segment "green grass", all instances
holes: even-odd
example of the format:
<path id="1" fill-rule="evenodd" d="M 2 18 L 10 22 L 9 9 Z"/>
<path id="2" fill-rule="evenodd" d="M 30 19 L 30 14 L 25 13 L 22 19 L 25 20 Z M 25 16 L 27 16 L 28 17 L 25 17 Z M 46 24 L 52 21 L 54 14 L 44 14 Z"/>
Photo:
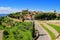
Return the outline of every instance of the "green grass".
<path id="1" fill-rule="evenodd" d="M 49 25 L 55 29 L 59 34 L 60 32 L 60 26 L 59 26 L 52 24 L 47 24 Z"/>
<path id="2" fill-rule="evenodd" d="M 3 30 L 3 26 L 1 24 L 0 26 L 0 30 Z"/>
<path id="3" fill-rule="evenodd" d="M 16 26 L 10 28 L 6 27 L 4 30 L 5 32 L 3 36 L 4 36 L 3 39 L 4 40 L 32 40 L 32 30 L 31 32 L 32 28 L 32 24 L 29 22 L 23 22 L 21 23 L 20 23 Z"/>
<path id="4" fill-rule="evenodd" d="M 56 37 L 53 32 L 52 32 L 48 29 L 42 24 L 41 25 L 49 34 L 51 36 L 51 40 L 55 40 Z"/>

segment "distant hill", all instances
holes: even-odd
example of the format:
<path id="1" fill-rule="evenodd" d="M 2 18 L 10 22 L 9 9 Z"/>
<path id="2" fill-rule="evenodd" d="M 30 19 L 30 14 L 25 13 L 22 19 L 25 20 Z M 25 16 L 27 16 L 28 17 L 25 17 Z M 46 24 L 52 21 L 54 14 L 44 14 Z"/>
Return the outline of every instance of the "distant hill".
<path id="1" fill-rule="evenodd" d="M 7 14 L 0 14 L 0 16 L 2 16 L 3 17 L 9 15 Z"/>

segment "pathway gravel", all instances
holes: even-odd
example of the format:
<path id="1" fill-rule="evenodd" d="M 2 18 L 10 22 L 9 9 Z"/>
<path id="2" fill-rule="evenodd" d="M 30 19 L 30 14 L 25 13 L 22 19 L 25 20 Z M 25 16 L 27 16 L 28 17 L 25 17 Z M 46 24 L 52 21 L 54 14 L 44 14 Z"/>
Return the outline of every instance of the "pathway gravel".
<path id="1" fill-rule="evenodd" d="M 35 21 L 35 27 L 39 32 L 40 35 L 38 39 L 36 40 L 51 40 L 50 35 L 47 33 L 49 32 L 47 32 L 41 27 L 39 23 Z"/>

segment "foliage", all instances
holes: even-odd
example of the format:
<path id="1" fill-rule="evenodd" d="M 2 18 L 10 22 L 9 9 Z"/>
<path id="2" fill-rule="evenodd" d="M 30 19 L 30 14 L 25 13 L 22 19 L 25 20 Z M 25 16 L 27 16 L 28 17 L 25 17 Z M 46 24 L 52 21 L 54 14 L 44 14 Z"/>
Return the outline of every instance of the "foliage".
<path id="1" fill-rule="evenodd" d="M 1 24 L 0 26 L 0 30 L 3 30 L 3 26 Z"/>
<path id="2" fill-rule="evenodd" d="M 4 17 L 4 18 L 1 23 L 3 26 L 10 27 L 17 26 L 19 22 L 15 21 L 14 21 L 11 19 L 7 17 Z"/>
<path id="3" fill-rule="evenodd" d="M 57 16 L 56 20 L 60 20 L 60 16 Z"/>
<path id="4" fill-rule="evenodd" d="M 12 18 L 19 19 L 21 17 L 21 13 L 19 12 L 14 12 L 16 13 L 12 13 L 8 15 L 8 16 Z"/>
<path id="5" fill-rule="evenodd" d="M 54 13 L 40 13 L 35 15 L 35 19 L 46 20 L 51 20 L 56 18 L 56 14 Z"/>
<path id="6" fill-rule="evenodd" d="M 2 22 L 2 21 L 4 18 L 5 17 L 0 17 L 0 26 Z"/>
<path id="7" fill-rule="evenodd" d="M 30 13 L 26 10 L 25 11 L 21 12 L 23 13 L 19 12 L 12 13 L 8 15 L 9 17 L 18 19 L 23 18 L 26 14 Z"/>
<path id="8" fill-rule="evenodd" d="M 33 28 L 32 27 L 32 23 L 30 22 L 25 22 L 19 23 L 21 22 L 14 21 L 8 17 L 4 17 L 1 22 L 0 26 L 0 30 L 4 30 L 3 35 L 3 40 L 32 40 L 32 32 Z M 9 26 L 10 26 L 10 27 L 9 28 Z"/>
<path id="9" fill-rule="evenodd" d="M 32 29 L 32 24 L 28 22 L 23 22 L 21 23 L 20 23 L 16 26 L 10 28 L 6 27 L 3 29 L 5 30 L 4 33 L 4 38 L 3 36 L 4 40 L 32 40 L 32 31 L 31 33 Z"/>

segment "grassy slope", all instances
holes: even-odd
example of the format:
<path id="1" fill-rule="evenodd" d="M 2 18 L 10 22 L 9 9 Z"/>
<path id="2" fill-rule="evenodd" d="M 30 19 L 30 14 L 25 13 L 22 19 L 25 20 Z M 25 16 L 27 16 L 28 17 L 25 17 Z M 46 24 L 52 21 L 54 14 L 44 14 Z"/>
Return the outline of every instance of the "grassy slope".
<path id="1" fill-rule="evenodd" d="M 28 22 L 23 22 L 23 23 L 17 25 L 18 25 L 11 28 L 5 27 L 4 30 L 6 30 L 10 34 L 8 36 L 10 36 L 8 38 L 7 37 L 3 37 L 3 40 L 32 40 L 32 33 L 31 33 L 31 30 L 32 28 L 31 27 L 32 27 L 31 23 Z M 13 33 L 13 32 L 15 32 Z M 14 33 L 15 33 L 15 34 Z M 4 36 L 5 36 L 5 35 Z M 7 36 L 7 35 L 6 35 Z"/>
<path id="2" fill-rule="evenodd" d="M 60 26 L 59 26 L 52 24 L 47 24 L 49 25 L 55 29 L 56 30 L 58 30 L 56 31 L 60 33 Z"/>
<path id="3" fill-rule="evenodd" d="M 0 30 L 4 29 L 3 28 L 2 24 L 1 26 L 0 24 Z"/>
<path id="4" fill-rule="evenodd" d="M 50 35 L 52 40 L 55 40 L 56 36 L 52 33 L 54 32 L 52 32 L 48 29 L 42 24 L 41 25 Z"/>
<path id="5" fill-rule="evenodd" d="M 7 34 L 9 35 L 4 34 L 6 35 L 2 35 L 4 36 L 3 39 L 4 40 L 32 40 L 32 24 L 27 22 L 23 23 L 20 24 L 16 26 L 16 23 L 14 18 L 13 20 L 8 17 L 4 17 L 3 21 L 2 22 L 7 24 L 8 25 L 12 26 L 10 28 L 5 25 L 5 27 L 4 27 L 0 25 L 0 29 L 2 30 L 3 28 L 3 30 L 9 32 Z M 18 16 L 17 14 L 15 17 Z M 21 21 L 16 20 L 19 22 Z M 12 15 L 11 14 L 11 16 L 12 16 Z M 19 16 L 20 16 L 20 15 L 19 14 Z M 17 24 L 18 24 L 18 23 L 17 22 Z"/>

